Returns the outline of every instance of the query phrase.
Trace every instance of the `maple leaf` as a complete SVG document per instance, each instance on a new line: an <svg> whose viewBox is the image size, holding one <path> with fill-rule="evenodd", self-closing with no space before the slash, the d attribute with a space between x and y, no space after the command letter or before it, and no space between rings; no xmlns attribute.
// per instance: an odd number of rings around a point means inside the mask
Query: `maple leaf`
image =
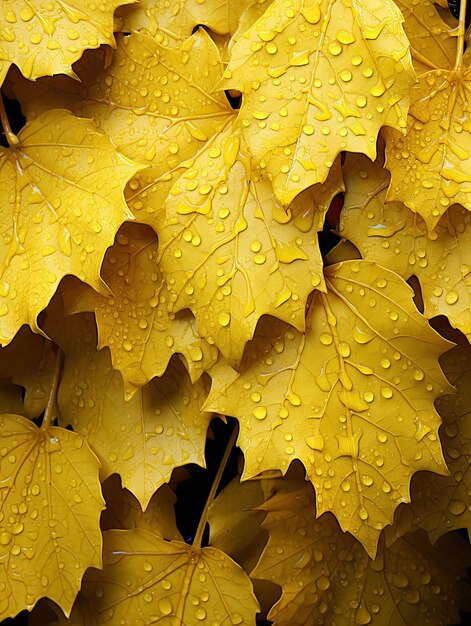
<svg viewBox="0 0 471 626"><path fill-rule="evenodd" d="M429 230L433 231L444 212L455 203L459 203L469 211L471 207L471 155L469 148L471 141L471 133L467 119L471 111L471 78L470 55L469 51L451 68L433 69L420 75L418 84L411 89L411 103L406 136L398 136L393 129L384 129L383 134L386 140L386 167L391 171L391 180L386 200L401 200L408 207L423 217Z"/></svg>
<svg viewBox="0 0 471 626"><path fill-rule="evenodd" d="M18 332L11 343L0 349L0 378L8 378L18 385L24 386L24 400L23 407L20 413L35 419L45 410L51 387L55 358L51 342L38 334L33 333L28 326L23 326ZM17 413L15 411L0 411L0 413L5 412Z"/></svg>
<svg viewBox="0 0 471 626"><path fill-rule="evenodd" d="M438 626L459 621L459 601L467 565L470 559L469 545L459 536L447 536L433 548L422 533L410 534L387 548L382 544L375 560L371 560L361 546L350 535L342 533L334 517L328 513L315 520L314 511L314 495L310 486L305 486L299 481L297 490L274 496L261 507L269 513L263 525L269 532L269 542L251 576L277 581L283 588L282 596L269 613L274 626L321 623L339 626L392 624L402 626L417 623L417 604L421 607L420 622Z"/></svg>
<svg viewBox="0 0 471 626"><path fill-rule="evenodd" d="M229 555L242 565L245 571L250 571L256 563L268 538L267 533L259 528L266 514L256 508L264 502L264 497L259 481L251 481L241 482L237 476L222 490L212 504L208 514L208 520L210 527L210 536L209 543ZM231 519L231 526L228 528L227 519Z"/></svg>
<svg viewBox="0 0 471 626"><path fill-rule="evenodd" d="M325 268L327 295L315 291L307 314L305 335L281 322L266 317L260 324L253 342L248 346L238 374L231 381L215 378L205 408L238 417L241 428L239 443L245 457L244 479L266 470L279 469L284 473L295 458L302 461L316 490L318 516L329 509L336 515L343 530L352 532L363 544L370 555L374 556L381 529L392 521L394 510L400 502L409 501L409 481L414 472L425 469L443 474L447 472L437 434L440 421L432 403L437 396L451 390L436 360L449 344L433 330L415 308L410 287L397 274L367 261L351 261Z"/></svg>
<svg viewBox="0 0 471 626"><path fill-rule="evenodd" d="M389 173L382 168L383 159L378 159L374 164L361 155L351 155L345 160L344 171L347 190L344 207L340 220L340 233L356 245L365 259L373 260L394 271L407 280L415 274L420 283L424 307L424 315L429 318L445 314L453 326L471 337L471 257L469 252L471 240L470 217L467 210L457 205L447 211L436 226L433 236L429 236L427 226L420 216L412 212L401 202L386 202L386 192L390 178Z"/></svg>
<svg viewBox="0 0 471 626"><path fill-rule="evenodd" d="M225 72L225 86L239 89L243 93L240 122L250 150L259 166L265 169L273 184L276 195L287 206L303 188L325 180L336 157L341 151L363 152L372 158L376 157L376 136L381 126L389 125L400 130L405 129L410 87L415 81L415 74L411 64L408 41L402 29L402 15L392 0L353 0L348 5L330 0L275 0L261 17L231 50L231 60Z"/></svg>
<svg viewBox="0 0 471 626"><path fill-rule="evenodd" d="M221 551L211 547L197 549L180 541L167 541L147 531L138 528L133 530L116 531L112 530L104 532L104 571L89 570L83 583L79 602L75 605L71 617L74 624L86 623L90 626L97 626L111 620L115 623L120 620L171 623L177 626L196 624L225 623L254 625L258 604L252 590L250 579L236 563ZM90 620L81 622L79 615L84 612ZM130 580L129 586L123 586L122 580Z"/></svg>
<svg viewBox="0 0 471 626"><path fill-rule="evenodd" d="M314 287L324 289L321 258L316 231L321 230L324 216L331 199L343 186L338 162L326 184L312 187L297 198L287 212L272 196L272 189L268 180L252 169L244 141L230 123L223 131L215 136L171 189L165 207L156 226L161 248L160 265L175 296L174 311L189 307L196 315L200 334L216 345L225 357L235 363L240 360L246 341L252 337L258 320L263 314L271 314L292 324L301 330L304 326L305 304L308 295Z"/></svg>
<svg viewBox="0 0 471 626"><path fill-rule="evenodd" d="M28 324L38 333L37 317L52 297L62 277L68 274L74 274L98 290L103 290L99 270L106 248L112 244L115 233L123 221L132 217L125 203L123 192L126 182L143 167L131 161L118 152L110 139L96 132L94 124L88 120L77 118L67 111L53 110L29 123L20 131L17 144L8 149L0 148L0 219L2 233L0 275L2 286L0 293L0 343L8 344L22 324Z"/></svg>
<svg viewBox="0 0 471 626"><path fill-rule="evenodd" d="M440 358L444 370L451 383L456 387L458 393L440 397L436 402L437 409L444 420L440 433L445 460L449 469L450 476L442 476L421 472L415 475L411 483L411 493L412 499L410 505L401 505L397 510L393 526L387 529L387 537L390 542L412 530L425 529L433 543L445 533L458 528L466 528L471 536L471 508L469 502L469 495L471 488L471 422L469 418L471 402L471 347L467 344L454 347Z"/></svg>
<svg viewBox="0 0 471 626"><path fill-rule="evenodd" d="M168 540L184 540L176 527L175 511L174 507L176 500L176 496L167 484L161 485L151 498L145 511L143 511L138 501L130 491L121 487L121 481L118 474L114 474L105 480L102 487L106 505L106 509L101 516L101 525L103 530L116 529L127 529L140 528L153 533Z"/></svg>
<svg viewBox="0 0 471 626"><path fill-rule="evenodd" d="M414 0L394 0L404 16L404 29L410 43L410 50L416 72L420 74L431 69L452 68L455 61L456 51L456 30L446 23L441 16L432 0L421 0L421 2L414 2Z"/></svg>
<svg viewBox="0 0 471 626"><path fill-rule="evenodd" d="M68 616L80 586L84 571L90 566L101 567L101 554L102 538L99 526L100 513L104 506L98 478L99 463L84 438L77 434L57 427L41 429L28 419L17 415L1 415L0 482L0 584L2 591L0 601L0 619L15 615L23 609L31 609L39 598L46 596L55 601Z"/></svg>
<svg viewBox="0 0 471 626"><path fill-rule="evenodd" d="M152 33L161 33L169 38L169 43L185 39L191 35L197 26L205 26L215 33L221 35L231 35L237 30L240 16L247 7L252 4L254 0L180 0L170 3L164 0L142 0L137 4L123 7L118 10L117 15L124 21L120 29L124 31L135 30L146 30ZM257 0L262 4L268 0Z"/></svg>
<svg viewBox="0 0 471 626"><path fill-rule="evenodd" d="M264 495L259 481L250 481L240 482L238 475L219 494L210 507L208 515L210 530L209 545L221 550L235 560L246 572L250 572L256 564L268 539L268 532L259 526L267 514L263 511L257 509L264 501ZM252 581L255 594L260 604L260 613L264 618L279 596L279 587L270 581L256 579Z"/></svg>
<svg viewBox="0 0 471 626"><path fill-rule="evenodd" d="M96 350L96 335L92 317L88 314L78 314L67 318L57 333L56 339L66 355L58 396L61 423L65 426L71 424L75 431L85 436L102 463L101 475L102 480L114 473L120 474L123 485L136 495L144 511L157 488L169 480L173 469L186 463L196 463L204 467L204 448L206 431L212 414L200 410L206 394L207 383L201 379L192 385L184 366L179 360L172 360L164 376L154 380L146 387L140 390L126 403L121 375L112 369L109 349Z"/></svg>
<svg viewBox="0 0 471 626"><path fill-rule="evenodd" d="M146 212L160 210L176 171L185 160L191 159L212 135L234 115L223 92L212 93L222 74L222 65L217 48L205 31L201 29L175 49L166 48L148 33L133 33L129 36L117 36L117 47L111 63L107 63L106 50L84 56L77 66L80 83L65 77L39 80L33 93L25 80L15 83L15 91L27 116L36 116L52 107L64 107L83 117L92 117L100 131L109 135L127 157L152 167L134 181L128 194L130 206L141 221L148 221Z"/></svg>
<svg viewBox="0 0 471 626"><path fill-rule="evenodd" d="M118 233L115 243L106 254L101 272L102 278L110 289L110 295L101 295L85 284L75 282L61 292L66 314L87 311L95 312L98 330L98 348L109 347L111 354L113 367L121 372L125 386L125 394L127 399L155 376L162 376L173 353L182 355L192 381L196 382L203 372L210 368L217 358L217 350L205 340L199 337L195 319L189 311L184 311L178 316L168 311L171 301L171 294L156 262L158 243L155 233L147 226L125 223Z"/></svg>
<svg viewBox="0 0 471 626"><path fill-rule="evenodd" d="M0 85L2 84L11 65L16 65L27 79L34 80L44 75L63 74L75 76L71 65L80 58L85 48L98 48L102 43L114 46L113 27L113 13L117 7L136 0L102 0L99 7L90 0L73 0L44 3L37 0L18 2L2 0L0 10L3 17L0 38L1 57L0 64Z"/></svg>

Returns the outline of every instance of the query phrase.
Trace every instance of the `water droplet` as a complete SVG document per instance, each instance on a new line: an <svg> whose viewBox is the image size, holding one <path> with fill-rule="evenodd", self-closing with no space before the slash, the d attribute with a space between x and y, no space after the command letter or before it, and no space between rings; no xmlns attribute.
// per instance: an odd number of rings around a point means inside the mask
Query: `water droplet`
<svg viewBox="0 0 471 626"><path fill-rule="evenodd" d="M204 620L206 617L206 611L202 608L201 607L196 610L195 615L198 620Z"/></svg>
<svg viewBox="0 0 471 626"><path fill-rule="evenodd" d="M454 515L460 515L464 513L466 509L466 503L460 500L451 500L448 506L448 510Z"/></svg>
<svg viewBox="0 0 471 626"><path fill-rule="evenodd" d="M229 325L231 319L231 315L227 311L223 311L218 313L217 317L218 321L221 325L221 326L225 327Z"/></svg>
<svg viewBox="0 0 471 626"><path fill-rule="evenodd" d="M172 613L173 609L171 602L166 598L162 598L158 603L159 608L160 612L164 615L169 615Z"/></svg>
<svg viewBox="0 0 471 626"><path fill-rule="evenodd" d="M267 415L267 411L266 407L262 406L257 406L252 412L255 418L259 420L261 420L265 419Z"/></svg>

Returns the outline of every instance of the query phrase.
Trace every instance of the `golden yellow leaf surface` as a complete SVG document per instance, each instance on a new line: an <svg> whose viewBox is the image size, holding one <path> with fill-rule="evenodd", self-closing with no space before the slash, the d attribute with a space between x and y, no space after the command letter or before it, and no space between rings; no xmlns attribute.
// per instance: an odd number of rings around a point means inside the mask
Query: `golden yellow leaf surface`
<svg viewBox="0 0 471 626"><path fill-rule="evenodd" d="M327 267L325 271L327 295L315 291L307 314L305 335L272 317L263 320L252 343L248 346L238 375L229 383L215 379L205 408L237 417L240 423L239 444L245 456L244 478L249 478L265 470L280 469L284 474L294 459L301 459L316 490L317 512L333 511L343 529L355 535L370 555L374 556L381 529L392 521L394 511L400 502L409 501L409 483L413 472L424 469L443 474L447 472L438 437L440 418L433 406L435 397L451 390L436 360L449 344L436 333L413 305L411 288L396 274L378 265L364 261L351 261Z"/></svg>
<svg viewBox="0 0 471 626"><path fill-rule="evenodd" d="M297 198L287 211L274 199L270 182L254 168L243 139L230 122L224 130L213 138L171 189L156 229L161 247L160 264L174 295L174 310L190 308L196 316L200 334L216 345L225 357L235 364L240 360L246 342L252 337L258 320L263 314L270 314L291 323L302 331L304 327L305 304L308 294L315 288L324 289L321 254L318 246L317 231L321 229L330 199L344 187L338 162L325 184L312 187Z"/></svg>
<svg viewBox="0 0 471 626"><path fill-rule="evenodd" d="M466 528L471 537L471 504L470 500L471 484L471 347L467 344L457 346L442 356L440 361L447 376L456 389L458 393L441 397L436 402L436 407L443 419L440 435L445 459L450 473L449 477L420 472L411 481L412 504L400 506L396 512L395 521L387 536L390 541L410 530L425 529L433 543L445 533L458 528Z"/></svg>
<svg viewBox="0 0 471 626"><path fill-rule="evenodd" d="M365 153L373 159L376 155L376 135L384 124L401 130L405 129L410 87L415 83L415 73L412 67L408 41L402 26L403 17L392 0L353 0L347 4L330 0L276 0L231 50L231 60L225 72L226 86L239 89L243 95L239 121L250 149L258 164L272 181L275 193L286 206L302 190L310 185L325 181L337 155L343 150Z"/></svg>
<svg viewBox="0 0 471 626"><path fill-rule="evenodd" d="M55 426L42 430L29 420L17 415L0 415L0 422L0 619L15 615L23 609L31 609L39 598L46 596L55 601L68 616L80 587L82 576L88 567L101 567L102 536L99 525L100 512L104 507L98 476L99 462L82 436Z"/></svg>
<svg viewBox="0 0 471 626"><path fill-rule="evenodd" d="M444 212L456 202L471 211L471 130L469 124L471 109L471 53L467 51L456 67L433 69L420 75L418 84L411 89L411 99L406 136L400 136L392 129L383 129L386 142L386 167L391 171L391 180L386 200L399 200L422 217L430 231L434 229Z"/></svg>
<svg viewBox="0 0 471 626"><path fill-rule="evenodd" d="M103 493L106 503L106 508L101 517L101 524L102 530L117 529L127 529L140 528L153 533L168 540L184 540L176 527L175 511L174 507L176 500L176 496L167 484L162 485L153 495L145 511L143 511L138 501L129 490L122 488L120 478L117 474L113 474L102 485Z"/></svg>
<svg viewBox="0 0 471 626"><path fill-rule="evenodd" d="M409 40L412 58L416 72L420 74L431 69L452 68L455 61L456 51L456 32L442 18L435 5L434 0L422 0L418 2L411 0L394 0L404 17L404 30Z"/></svg>
<svg viewBox="0 0 471 626"><path fill-rule="evenodd" d="M142 529L120 531L105 531L104 536L104 571L89 570L82 586L80 602L76 604L71 617L75 624L85 623L90 626L119 625L130 626L140 621L147 624L156 623L186 626L201 624L226 624L255 626L255 616L258 606L249 577L232 559L216 548L208 547L197 549L180 541L167 541ZM90 615L89 621L80 622L74 613ZM122 581L129 581L129 585L125 586Z"/></svg>
<svg viewBox="0 0 471 626"><path fill-rule="evenodd" d="M237 29L240 15L254 0L181 0L174 2L167 0L142 0L137 4L123 7L118 10L117 15L123 22L120 29L124 31L144 29L154 34L160 31L162 37L169 36L169 44L174 40L183 40L190 36L197 25L205 26L215 33L221 35L233 34ZM257 0L257 3L264 3L268 0Z"/></svg>
<svg viewBox="0 0 471 626"><path fill-rule="evenodd" d="M114 473L120 474L123 485L136 496L144 511L157 488L169 480L175 467L188 463L196 463L204 467L204 448L207 428L212 414L201 410L207 391L206 381L202 379L192 384L183 364L175 358L171 361L164 376L155 379L125 403L122 376L111 367L109 349L97 350L94 326L91 315L73 315L65 322L58 341L65 353L65 363L58 394L61 424L71 424L76 432L84 435L102 463L101 475L102 479Z"/></svg>
<svg viewBox="0 0 471 626"><path fill-rule="evenodd" d="M99 273L106 248L112 244L116 232L123 221L132 216L124 200L123 189L128 180L143 167L124 157L107 137L98 133L90 120L81 119L64 110L53 110L42 115L21 129L18 137L19 143L8 149L0 148L0 225L3 234L0 247L0 343L8 344L22 324L29 324L34 331L38 331L37 316L47 305L63 276L73 274L99 290L103 289Z"/></svg>
<svg viewBox="0 0 471 626"><path fill-rule="evenodd" d="M40 80L33 91L25 81L19 81L14 87L26 115L30 117L54 107L65 107L80 116L93 118L99 130L109 135L127 157L154 167L137 178L128 194L131 207L138 217L146 222L146 212L151 199L153 210L160 210L174 176L182 162L192 158L212 135L234 115L223 92L212 93L222 74L222 65L217 48L205 31L201 29L175 49L166 48L147 32L117 37L117 47L110 64L105 49L85 56L76 67L81 83L62 76Z"/></svg>
<svg viewBox="0 0 471 626"><path fill-rule="evenodd" d="M120 371L124 381L126 397L131 396L154 377L163 375L173 354L181 354L193 383L217 360L217 349L198 335L197 323L190 311L183 311L178 315L168 311L171 305L171 294L157 264L158 244L156 235L149 227L139 224L125 223L119 231L115 243L106 254L100 275L111 291L109 295L102 295L83 283L75 282L62 291L65 314L87 311L95 312L98 330L98 348L109 347L112 359L113 368Z"/></svg>
<svg viewBox="0 0 471 626"><path fill-rule="evenodd" d="M63 74L75 76L71 66L87 48L97 48L102 44L115 45L113 33L113 14L116 8L133 0L100 0L98 4L92 0L56 0L46 3L36 0L2 0L0 4L0 13L2 17L2 27L0 31L0 84L2 83L11 65L16 65L27 79L34 80L44 75Z"/></svg>
<svg viewBox="0 0 471 626"><path fill-rule="evenodd" d="M328 513L315 520L314 496L311 487L299 484L299 489L290 493L277 495L267 501L263 507L269 513L263 525L269 532L269 542L252 575L256 577L276 581L282 586L283 594L270 612L269 617L275 626L326 624L338 626L385 626L408 626L412 624L427 624L433 626L459 622L459 602L466 576L465 571L470 559L469 545L458 535L445 537L433 548L423 533L408 534L386 549L382 543L375 559L371 560L361 546L348 534L342 533L335 519ZM420 605L420 616L416 611Z"/></svg>
<svg viewBox="0 0 471 626"><path fill-rule="evenodd" d="M373 163L361 155L351 155L345 160L344 173L347 190L344 207L340 219L340 234L355 244L365 259L377 262L407 279L414 275L419 280L423 298L425 316L429 318L439 315L446 315L453 326L471 337L471 215L465 208L455 205L444 214L436 226L433 234L429 235L425 221L401 202L386 202L386 192L390 178L389 174L382 166L382 158Z"/></svg>

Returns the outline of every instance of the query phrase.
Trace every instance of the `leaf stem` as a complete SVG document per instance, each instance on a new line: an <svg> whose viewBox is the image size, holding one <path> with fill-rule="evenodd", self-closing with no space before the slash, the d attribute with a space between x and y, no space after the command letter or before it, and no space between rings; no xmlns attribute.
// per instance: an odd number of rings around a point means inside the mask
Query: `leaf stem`
<svg viewBox="0 0 471 626"><path fill-rule="evenodd" d="M41 430L45 431L49 429L55 410L56 406L57 394L63 362L63 351L57 346L55 346L56 354L53 375L47 403L43 419L41 426Z"/></svg>
<svg viewBox="0 0 471 626"><path fill-rule="evenodd" d="M214 479L202 513L198 525L192 545L197 549L201 548L201 544L204 531L207 521L209 510L213 501L223 473L230 454L235 443L238 432L238 426L235 425L228 442L222 458L220 462L218 470Z"/></svg>
<svg viewBox="0 0 471 626"><path fill-rule="evenodd" d="M7 114L5 108L2 95L0 91L0 118L3 128L5 136L10 147L18 146L20 142L18 138L13 132L11 128Z"/></svg>
<svg viewBox="0 0 471 626"><path fill-rule="evenodd" d="M464 45L465 37L465 26L466 12L467 0L461 0L460 4L460 8L458 30L457 44L455 64L453 70L455 74L459 73L462 67L462 62Z"/></svg>

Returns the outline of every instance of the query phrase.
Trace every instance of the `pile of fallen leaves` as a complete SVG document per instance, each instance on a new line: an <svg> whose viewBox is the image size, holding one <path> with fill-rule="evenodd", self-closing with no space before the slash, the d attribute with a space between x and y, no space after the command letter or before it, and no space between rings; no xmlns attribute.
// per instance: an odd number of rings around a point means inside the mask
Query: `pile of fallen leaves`
<svg viewBox="0 0 471 626"><path fill-rule="evenodd" d="M267 617L275 626L444 626L457 622L466 606L466 568L471 562L466 530L471 529L471 212L471 58L465 0L454 17L445 0L147 0L129 4L129 0L2 0L0 30L0 113L4 140L0 152L0 520L0 620L30 610L29 624L86 626L170 624L174 626L254 625ZM181 535L182 521L176 513L183 482L200 491L195 466L205 467L209 439L220 463L191 537ZM225 467L237 438L240 472L230 481ZM236 423L225 450L213 418Z"/></svg>

